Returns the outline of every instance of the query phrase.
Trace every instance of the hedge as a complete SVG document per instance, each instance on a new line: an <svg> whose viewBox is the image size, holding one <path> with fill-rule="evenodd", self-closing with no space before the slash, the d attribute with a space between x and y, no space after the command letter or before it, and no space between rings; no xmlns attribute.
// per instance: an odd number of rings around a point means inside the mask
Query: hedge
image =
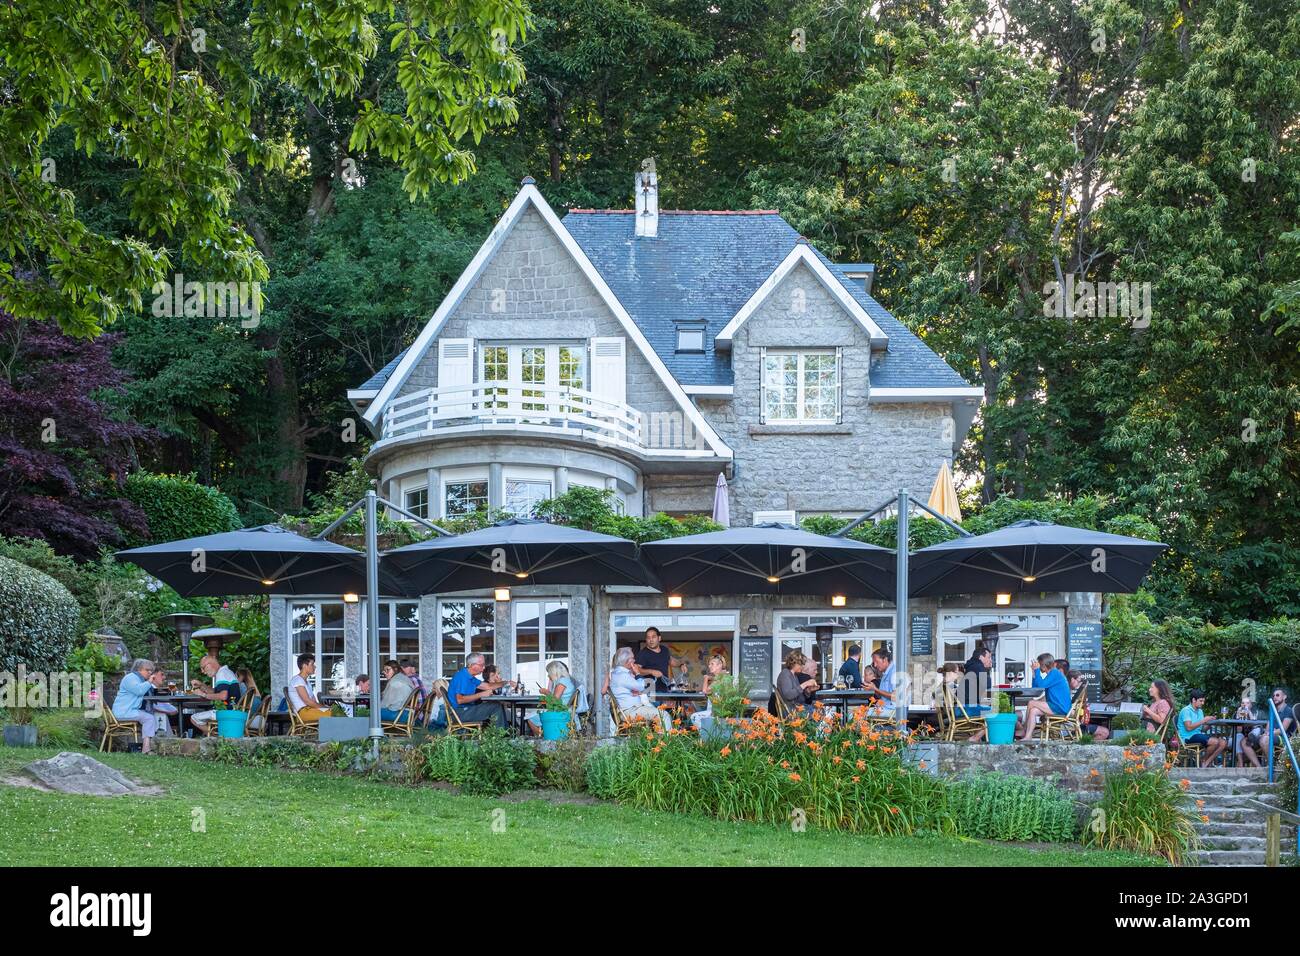
<svg viewBox="0 0 1300 956"><path fill-rule="evenodd" d="M146 540L131 542L132 546L150 542L162 542L238 530L243 525L235 503L218 489L199 483L193 475L166 475L137 471L126 478L123 495L144 510L150 533Z"/></svg>
<svg viewBox="0 0 1300 956"><path fill-rule="evenodd" d="M30 672L59 670L77 637L80 607L68 589L48 575L8 558L0 557L0 670L15 672L21 663Z"/></svg>

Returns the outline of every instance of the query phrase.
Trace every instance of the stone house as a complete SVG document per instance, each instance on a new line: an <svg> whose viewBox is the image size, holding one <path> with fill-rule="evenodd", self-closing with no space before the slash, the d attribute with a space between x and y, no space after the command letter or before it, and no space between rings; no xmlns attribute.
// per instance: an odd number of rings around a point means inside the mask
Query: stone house
<svg viewBox="0 0 1300 956"><path fill-rule="evenodd" d="M872 265L832 263L773 210L708 212L660 210L655 173L637 173L635 210L570 210L561 220L529 178L414 343L348 396L376 438L366 463L387 498L432 521L486 507L526 514L538 502L578 485L605 489L628 514L710 514L718 473L728 478L732 523L794 522L813 514L857 516L903 487L924 495L963 441L983 396L871 297ZM646 626L656 625L696 680L709 653L720 652L757 682L773 679L787 650L813 644L797 626L832 615L852 628L834 643L837 658L855 641L869 648L893 643L893 605L862 600L833 610L823 598L693 597L670 611L663 595L645 588L518 588L498 603L490 592L384 599L379 610L383 655L417 661L422 675L451 675L470 651L483 651L506 673L537 677L546 660L563 658L589 689L599 688L616 645L638 643ZM1042 650L1063 654L1068 620L1099 620L1099 596L1044 594L999 608L992 594L913 602L910 613L930 616L930 653L913 651L913 667L968 658L974 640L960 629L1002 615L1021 625L999 648L999 667L1011 672ZM297 652L314 651L322 678L367 670L359 606L335 594L272 600L272 682L287 682Z"/></svg>

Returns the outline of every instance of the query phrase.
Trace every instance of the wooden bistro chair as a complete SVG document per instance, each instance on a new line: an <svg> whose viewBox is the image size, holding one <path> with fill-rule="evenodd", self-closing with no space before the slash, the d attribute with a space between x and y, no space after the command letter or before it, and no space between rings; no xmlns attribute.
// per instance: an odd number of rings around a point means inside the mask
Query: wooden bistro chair
<svg viewBox="0 0 1300 956"><path fill-rule="evenodd" d="M273 694L263 694L261 703L255 713L250 714L249 723L246 732L248 736L267 736L267 728L271 711ZM260 718L260 724L255 727L251 725L254 718Z"/></svg>
<svg viewBox="0 0 1300 956"><path fill-rule="evenodd" d="M941 689L941 702L937 712L940 716L940 728L945 740L953 743L959 739L966 739L986 729L986 723L981 716L970 716L964 704L959 706L950 687L945 683Z"/></svg>
<svg viewBox="0 0 1300 956"><path fill-rule="evenodd" d="M774 683L772 690L775 706L775 716L782 721L789 719L791 715L791 711L788 704L783 699L776 685Z"/></svg>
<svg viewBox="0 0 1300 956"><path fill-rule="evenodd" d="M290 719L290 726L289 735L310 739L317 738L319 730L316 724L305 722L300 718L289 697L288 688L284 687L284 698L288 704L288 712Z"/></svg>
<svg viewBox="0 0 1300 956"><path fill-rule="evenodd" d="M448 736L465 737L478 736L482 732L485 721L475 721L469 722L462 720L451 705L446 691L440 688L437 692L443 701L447 725L447 732Z"/></svg>
<svg viewBox="0 0 1300 956"><path fill-rule="evenodd" d="M425 709L420 705L418 691L413 690L398 713L396 719L382 721L381 726L386 735L394 737L410 737L418 717Z"/></svg>
<svg viewBox="0 0 1300 956"><path fill-rule="evenodd" d="M631 728L626 725L622 712L617 703L612 693L607 695L609 709L611 719L613 726L614 736L629 736Z"/></svg>
<svg viewBox="0 0 1300 956"><path fill-rule="evenodd" d="M103 716L104 731L100 746L100 752L111 752L113 739L123 739L136 744L141 743L141 728L138 721L121 721L113 715L110 708L104 707L102 712Z"/></svg>
<svg viewBox="0 0 1300 956"><path fill-rule="evenodd" d="M1073 696L1070 707L1066 715L1060 716L1050 714L1043 718L1039 726L1042 741L1048 741L1055 731L1059 731L1061 739L1066 740L1072 732L1075 741L1082 737L1082 712L1087 693L1087 683L1085 679Z"/></svg>

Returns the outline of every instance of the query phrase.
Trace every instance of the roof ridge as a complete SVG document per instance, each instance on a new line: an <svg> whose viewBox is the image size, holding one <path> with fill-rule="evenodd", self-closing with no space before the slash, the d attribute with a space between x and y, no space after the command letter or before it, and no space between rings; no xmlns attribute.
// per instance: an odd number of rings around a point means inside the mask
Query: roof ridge
<svg viewBox="0 0 1300 956"><path fill-rule="evenodd" d="M694 215L780 215L779 210L774 209L752 210L687 210L676 209L672 210L660 210L659 215L685 214ZM567 211L569 213L594 214L610 215L635 214L635 209L612 209L574 208Z"/></svg>

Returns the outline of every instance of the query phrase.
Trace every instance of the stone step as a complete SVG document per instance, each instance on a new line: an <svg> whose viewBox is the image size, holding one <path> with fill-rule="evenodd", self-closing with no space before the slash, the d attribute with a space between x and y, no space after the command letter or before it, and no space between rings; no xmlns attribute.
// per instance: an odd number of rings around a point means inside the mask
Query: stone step
<svg viewBox="0 0 1300 956"><path fill-rule="evenodd" d="M1188 793L1189 798L1202 800L1205 808L1215 807L1221 809L1237 808L1254 809L1253 804L1260 803L1273 807L1277 806L1277 797L1275 793L1253 794L1213 794L1199 795ZM1263 810L1256 810L1261 814L1268 812Z"/></svg>
<svg viewBox="0 0 1300 956"><path fill-rule="evenodd" d="M1235 807L1227 808L1210 806L1208 803L1205 807L1195 809L1195 814L1208 816L1211 823L1240 823L1263 827L1267 816L1265 812L1249 808Z"/></svg>
<svg viewBox="0 0 1300 956"><path fill-rule="evenodd" d="M1234 850L1264 851L1266 847L1266 840L1262 835L1254 836L1237 836L1199 835L1200 847L1204 851ZM1262 833L1262 829L1258 832Z"/></svg>
<svg viewBox="0 0 1300 956"><path fill-rule="evenodd" d="M1190 777L1228 777L1259 776L1262 780L1266 775L1265 768L1243 767L1223 767L1217 766L1208 768L1192 767L1175 767L1171 772Z"/></svg>
<svg viewBox="0 0 1300 956"><path fill-rule="evenodd" d="M1203 836L1257 836L1264 832L1263 820L1233 821L1222 820L1211 816L1211 822L1207 823L1196 820L1195 827L1197 832ZM1284 825L1282 829L1283 840L1294 839L1296 834L1295 827Z"/></svg>
<svg viewBox="0 0 1300 956"><path fill-rule="evenodd" d="M1271 784L1264 780L1259 780L1251 778L1181 778L1187 780L1187 788L1189 792L1211 793L1216 792L1268 792L1276 788L1276 784ZM1180 782L1179 778L1175 778L1176 782Z"/></svg>
<svg viewBox="0 0 1300 956"><path fill-rule="evenodd" d="M1202 850L1196 852L1192 857L1202 866L1266 866L1266 855L1264 851L1232 850Z"/></svg>

